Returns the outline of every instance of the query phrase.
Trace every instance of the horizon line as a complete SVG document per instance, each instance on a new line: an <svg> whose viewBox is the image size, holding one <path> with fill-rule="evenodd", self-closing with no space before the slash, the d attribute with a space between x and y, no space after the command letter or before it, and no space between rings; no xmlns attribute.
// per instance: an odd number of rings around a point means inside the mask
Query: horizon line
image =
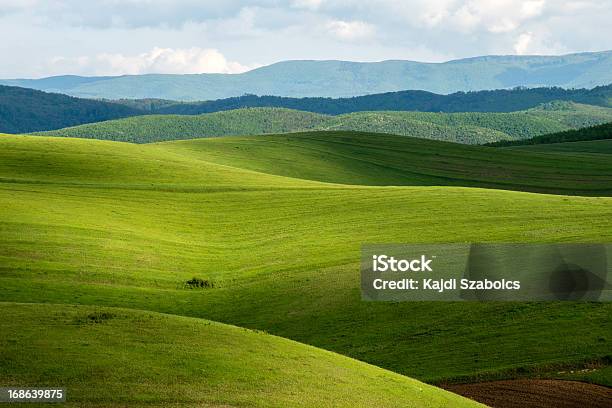
<svg viewBox="0 0 612 408"><path fill-rule="evenodd" d="M560 54L488 54L449 59L449 60L433 62L429 61L420 61L408 59L394 58L371 61L366 61L335 59L295 59L281 60L257 67L238 73L209 72L193 73L157 73L153 72L149 73L131 74L92 75L70 74L69 73L28 78L22 77L4 78L0 78L0 80L32 80L32 81L64 77L95 78L114 78L138 76L157 75L174 75L178 76L199 75L241 75L275 65L279 64L295 62L342 62L360 64L373 64L389 62L407 62L412 63L437 65L477 59L490 58L507 58L511 57L518 58L534 58L566 57L577 55L612 53L612 49L607 49L598 51L583 51Z"/></svg>

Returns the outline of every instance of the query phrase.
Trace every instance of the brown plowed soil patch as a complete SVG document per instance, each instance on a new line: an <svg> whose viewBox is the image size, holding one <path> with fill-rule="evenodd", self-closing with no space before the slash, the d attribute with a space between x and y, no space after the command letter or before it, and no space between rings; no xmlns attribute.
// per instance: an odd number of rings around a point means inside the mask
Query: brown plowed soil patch
<svg viewBox="0 0 612 408"><path fill-rule="evenodd" d="M468 384L459 384L444 386L445 389L495 408L612 408L612 388L574 381L552 380L536 380L523 379L519 380L496 381Z"/></svg>

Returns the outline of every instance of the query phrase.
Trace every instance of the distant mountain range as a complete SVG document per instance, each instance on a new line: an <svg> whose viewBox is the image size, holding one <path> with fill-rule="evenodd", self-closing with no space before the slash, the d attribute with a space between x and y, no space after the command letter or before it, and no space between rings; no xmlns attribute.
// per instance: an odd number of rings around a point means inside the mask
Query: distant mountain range
<svg viewBox="0 0 612 408"><path fill-rule="evenodd" d="M560 56L487 56L463 59L440 63L426 63L398 60L369 63L340 61L284 61L240 74L200 74L180 75L162 74L132 75L113 77L93 77L63 76L38 79L18 79L0 80L0 84L18 86L67 94L80 97L113 99L128 98L156 98L187 101L220 99L248 94L299 97L346 97L411 89L428 91L443 94L464 91L511 88L519 86L531 87L556 86L567 88L589 88L612 83L612 51L572 54Z"/></svg>

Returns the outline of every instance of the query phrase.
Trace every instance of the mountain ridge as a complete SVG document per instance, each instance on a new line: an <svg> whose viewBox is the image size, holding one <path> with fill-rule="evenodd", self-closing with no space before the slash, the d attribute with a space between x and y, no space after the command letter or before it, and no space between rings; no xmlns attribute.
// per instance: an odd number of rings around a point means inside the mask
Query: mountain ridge
<svg viewBox="0 0 612 408"><path fill-rule="evenodd" d="M302 60L282 61L239 74L162 74L128 75L113 77L63 77L63 81L53 77L37 79L18 79L0 80L0 84L29 87L35 89L65 93L75 96L112 99L129 98L159 98L191 101L217 99L248 94L305 97L312 96L345 97L412 89L446 94L458 91L469 91L517 87L560 86L567 88L592 87L612 83L612 51L602 51L554 56L488 56L467 58L438 63L429 63L401 60L389 60L377 62L357 62L333 60Z"/></svg>

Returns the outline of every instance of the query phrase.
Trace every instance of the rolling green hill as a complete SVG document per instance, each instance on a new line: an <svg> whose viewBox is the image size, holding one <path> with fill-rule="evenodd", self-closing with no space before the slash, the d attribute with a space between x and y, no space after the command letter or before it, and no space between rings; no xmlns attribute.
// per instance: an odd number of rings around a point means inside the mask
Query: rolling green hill
<svg viewBox="0 0 612 408"><path fill-rule="evenodd" d="M384 187L322 183L298 178L334 179L315 172L314 166L290 177L253 171L272 169L280 151L272 144L254 145L260 150L249 165L248 155L238 154L234 166L222 164L232 146L201 147L199 143L220 143L212 139L191 142L139 145L103 141L22 136L0 136L0 291L3 301L75 304L132 308L203 318L260 330L336 352L400 373L433 383L549 374L588 364L594 371L576 371L572 376L609 385L611 304L559 302L537 303L389 303L361 302L359 287L360 246L365 242L604 242L612 239L612 198L551 195L474 188L425 186ZM69 355L74 359L97 358L96 347L125 323L111 320L108 326L96 325L92 332L71 327L49 331L50 340L68 336L75 342L82 331L87 344ZM336 134L341 143L325 172L348 171L338 176L371 184L359 160L345 144L359 144L359 135ZM329 141L295 137L286 149L287 157L295 159L300 152L319 147L323 156L330 154ZM9 314L9 325L21 324L25 343L40 335L40 315L33 311L34 319L22 319L23 313ZM543 154L500 151L509 167L513 159L527 171L531 170L518 157L547 159ZM560 174L579 174L584 168L553 153ZM183 342L168 340L182 356L188 352L178 345L191 343L205 329L185 329ZM52 340L33 342L28 354L38 355L57 344ZM190 289L184 284L195 276L215 284L210 289ZM551 185L562 185L562 178L546 171L540 176ZM379 167L380 177L395 178L394 164ZM20 365L1 359L0 374ZM173 363L187 374L198 363ZM600 171L605 179L607 170L590 168L589 180ZM391 152L398 147L390 140L381 139ZM164 382L165 352L158 367ZM141 344L131 331L125 334L127 340ZM523 182L518 175L513 183L530 183L531 172ZM490 149L490 161L495 162L498 149ZM457 146L477 153L486 148ZM470 165L467 157L462 164L449 162L450 167ZM285 365L287 360L276 359L269 364ZM71 311L53 321L72 318ZM159 333L138 324L144 333ZM137 350L150 352L147 343ZM380 156L370 151L368 161ZM253 146L247 137L243 146ZM197 350L190 355L198 362Z"/></svg>
<svg viewBox="0 0 612 408"><path fill-rule="evenodd" d="M37 79L24 79L2 80L0 83L69 94L75 96L112 99L129 98L155 98L192 101L197 100L210 100L250 94L301 97L309 96L342 97L415 89L444 94L460 91L512 88L519 86L533 87L550 86L560 86L566 88L589 88L612 83L612 51L553 56L486 56L456 60L440 63L425 63L401 60L393 60L367 63L344 61L284 61L239 74L141 75L128 75L113 77L87 77L66 76Z"/></svg>
<svg viewBox="0 0 612 408"><path fill-rule="evenodd" d="M115 103L70 97L65 95L48 93L25 88L0 86L0 132L11 133L21 133L55 129L82 124L132 116L142 114L141 110Z"/></svg>
<svg viewBox="0 0 612 408"><path fill-rule="evenodd" d="M612 195L612 164L607 157L596 157L586 160L581 157L566 156L562 161L555 155L473 146L380 134L345 132L309 132L297 134L199 139L162 143L157 145L167 151L208 162L238 167L265 173L324 182L357 185L406 185L482 187L567 194L592 195Z"/></svg>
<svg viewBox="0 0 612 408"><path fill-rule="evenodd" d="M310 407L317 406L378 407L477 407L481 405L450 393L388 371L332 353L266 334L204 320L122 309L61 305L44 305L0 303L0 312L4 318L0 321L0 378L5 386L31 384L54 387L62 386L67 389L67 406L102 405L107 407L122 406L199 406Z"/></svg>
<svg viewBox="0 0 612 408"><path fill-rule="evenodd" d="M584 125L612 121L612 109L569 103L558 103L526 111L510 113L477 113L379 112L357 112L344 115L332 116L278 108L257 108L241 109L194 116L172 115L151 115L97 123L40 133L48 135L100 139L144 143L171 140L233 135L247 135L305 131L312 130L348 130L387 133L472 144L529 138L537 135L561 131Z"/></svg>

